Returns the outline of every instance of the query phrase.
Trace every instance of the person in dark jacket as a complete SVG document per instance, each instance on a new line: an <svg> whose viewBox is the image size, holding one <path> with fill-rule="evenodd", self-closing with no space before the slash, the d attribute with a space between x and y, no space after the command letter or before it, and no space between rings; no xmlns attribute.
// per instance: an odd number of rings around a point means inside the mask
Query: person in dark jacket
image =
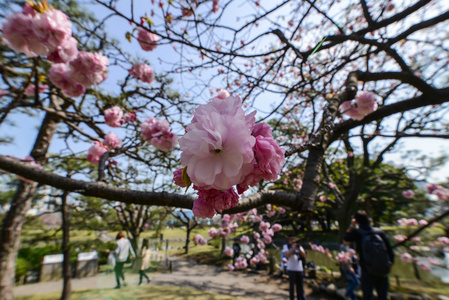
<svg viewBox="0 0 449 300"><path fill-rule="evenodd" d="M373 231L368 217L365 211L358 211L354 216L352 223L345 234L343 239L348 242L356 242L356 249L359 254L361 270L361 284L364 300L372 300L373 289L375 288L377 292L379 300L387 300L388 296L389 282L388 275L384 276L373 275L368 272L363 260L367 260L363 255L362 243L363 233ZM380 230L376 230L386 246L391 266L394 262L394 253L390 243L389 242L387 237L384 232Z"/></svg>

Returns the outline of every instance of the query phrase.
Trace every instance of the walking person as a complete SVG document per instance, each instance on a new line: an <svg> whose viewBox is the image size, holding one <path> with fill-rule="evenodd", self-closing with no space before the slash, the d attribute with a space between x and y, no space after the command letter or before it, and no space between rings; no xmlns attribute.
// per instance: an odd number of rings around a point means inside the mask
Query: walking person
<svg viewBox="0 0 449 300"><path fill-rule="evenodd" d="M148 239L144 239L142 245L140 255L142 259L142 263L139 272L139 282L138 286L142 284L143 277L145 277L148 284L151 281L145 272L150 266L151 261L150 260L149 240Z"/></svg>
<svg viewBox="0 0 449 300"><path fill-rule="evenodd" d="M233 253L233 263L234 265L236 260L240 255L241 249L238 239L235 239L232 247L234 255Z"/></svg>
<svg viewBox="0 0 449 300"><path fill-rule="evenodd" d="M346 276L348 282L348 286L346 291L345 296L347 300L357 300L357 298L354 291L356 287L360 285L360 282L358 276L358 258L354 249L348 249L347 254L348 260L341 263L341 267Z"/></svg>
<svg viewBox="0 0 449 300"><path fill-rule="evenodd" d="M295 290L296 285L296 294L298 300L306 300L303 283L304 277L304 267L302 262L306 255L305 251L293 234L289 238L289 244L285 244L282 251L287 259L287 271L289 278L289 290L290 300L294 300Z"/></svg>
<svg viewBox="0 0 449 300"><path fill-rule="evenodd" d="M352 223L347 230L343 238L346 242L355 242L357 251L360 257L361 275L361 284L364 300L371 300L373 296L373 289L376 289L379 300L388 300L389 279L388 276L391 266L394 262L394 252L384 232L380 229L371 227L370 221L365 211L358 211L354 216Z"/></svg>
<svg viewBox="0 0 449 300"><path fill-rule="evenodd" d="M124 275L123 270L123 265L127 262L130 251L133 258L136 256L131 244L129 240L125 238L124 232L118 232L116 239L116 248L112 251L115 257L115 261L116 261L114 270L116 278L117 286L114 288L118 289L121 287L120 278L122 278L123 286L127 286ZM109 252L109 250L106 251Z"/></svg>

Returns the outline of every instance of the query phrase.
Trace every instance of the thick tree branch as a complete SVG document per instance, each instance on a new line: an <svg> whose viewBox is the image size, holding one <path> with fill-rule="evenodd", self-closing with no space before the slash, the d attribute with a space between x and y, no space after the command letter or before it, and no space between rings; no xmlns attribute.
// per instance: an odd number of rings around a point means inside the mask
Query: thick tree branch
<svg viewBox="0 0 449 300"><path fill-rule="evenodd" d="M152 205L158 206L177 207L181 208L192 209L194 200L192 197L173 193L140 191L120 188L109 186L104 183L94 182L88 182L64 177L51 172L36 168L6 156L0 155L0 169L9 172L16 174L44 185L48 185L65 191L78 193L83 195L101 198L129 204ZM300 209L303 203L297 201L295 194L289 194L284 192L270 191L264 191L242 199L237 206L224 213L234 213L243 212L256 207L270 203L276 205L289 207L293 209Z"/></svg>

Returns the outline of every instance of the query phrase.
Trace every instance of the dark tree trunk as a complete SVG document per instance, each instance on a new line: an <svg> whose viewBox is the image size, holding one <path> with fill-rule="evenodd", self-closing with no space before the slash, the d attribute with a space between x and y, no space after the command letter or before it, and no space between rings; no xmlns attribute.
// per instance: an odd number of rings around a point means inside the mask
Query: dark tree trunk
<svg viewBox="0 0 449 300"><path fill-rule="evenodd" d="M186 239L185 244L184 248L185 246L185 254L188 254L189 250L190 239L190 235L192 228L189 227L191 226L187 226Z"/></svg>
<svg viewBox="0 0 449 300"><path fill-rule="evenodd" d="M13 289L15 281L15 264L20 243L20 237L21 231L26 215L25 215L30 207L32 198L37 186L37 183L30 183L20 182L14 198L12 199L11 206L3 222L2 230L0 234L0 299L5 300L10 300L14 299L13 293Z"/></svg>
<svg viewBox="0 0 449 300"><path fill-rule="evenodd" d="M61 300L70 300L71 296L71 274L70 247L69 243L70 237L70 228L69 211L67 203L67 193L64 193L61 198L62 202L62 227L63 231L62 248L64 258L63 263L63 289L61 297Z"/></svg>
<svg viewBox="0 0 449 300"><path fill-rule="evenodd" d="M10 300L14 298L13 293L13 288L15 280L15 264L20 244L20 236L27 212L31 206L31 202L36 191L37 183L27 183L21 181L18 185L17 191L12 200L10 208L4 220L0 234L0 299L5 300ZM47 113L43 121L34 145L30 154L38 164L43 165L47 162L48 149L55 132L59 119L55 114ZM65 109L69 105L65 104L62 108Z"/></svg>

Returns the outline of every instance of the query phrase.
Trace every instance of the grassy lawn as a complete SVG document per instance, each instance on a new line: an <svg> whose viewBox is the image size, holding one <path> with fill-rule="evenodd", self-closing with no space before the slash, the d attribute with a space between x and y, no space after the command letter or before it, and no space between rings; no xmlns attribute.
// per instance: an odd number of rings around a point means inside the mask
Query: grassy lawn
<svg viewBox="0 0 449 300"><path fill-rule="evenodd" d="M245 299L235 297L215 294L194 289L168 286L158 286L150 285L152 286L132 287L122 288L118 290L114 289L95 290L77 291L73 292L71 299L76 300L106 299L110 300L135 299L147 299L170 300L220 300L228 300ZM56 293L28 296L16 297L17 300L55 300L60 299L61 293Z"/></svg>

